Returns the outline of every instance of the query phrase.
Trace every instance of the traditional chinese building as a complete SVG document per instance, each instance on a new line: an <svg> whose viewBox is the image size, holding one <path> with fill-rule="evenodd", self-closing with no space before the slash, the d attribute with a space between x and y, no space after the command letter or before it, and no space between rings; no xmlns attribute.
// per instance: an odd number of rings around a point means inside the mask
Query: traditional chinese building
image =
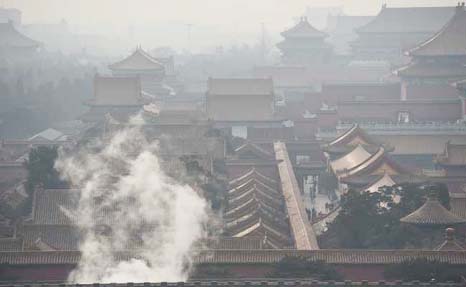
<svg viewBox="0 0 466 287"><path fill-rule="evenodd" d="M459 242L455 237L455 229L453 228L447 228L445 231L445 241L441 244L435 248L435 250L444 251L463 251L466 249L465 248L462 243Z"/></svg>
<svg viewBox="0 0 466 287"><path fill-rule="evenodd" d="M327 26L325 31L329 36L327 40L334 48L335 53L341 55L349 55L352 53L350 44L357 39L356 29L365 25L369 22L375 17L371 16L351 16L339 14L329 14L327 18Z"/></svg>
<svg viewBox="0 0 466 287"><path fill-rule="evenodd" d="M139 78L133 77L109 77L96 75L94 79L94 97L86 103L91 109L81 117L83 120L89 122L100 122L104 120L107 114L115 118L126 120L132 115L133 115L140 111L144 103L141 92L141 86Z"/></svg>
<svg viewBox="0 0 466 287"><path fill-rule="evenodd" d="M331 50L330 46L323 41L327 35L323 32L316 29L309 23L306 17L302 17L296 25L280 34L285 38L282 42L278 43L277 46L282 52L282 61L284 64L307 65L319 64L326 60L330 56Z"/></svg>
<svg viewBox="0 0 466 287"><path fill-rule="evenodd" d="M466 218L466 145L447 142L443 153L437 155L434 159L439 170L438 174L434 177L436 181L445 183L448 189L450 196L450 200L451 212L462 218Z"/></svg>
<svg viewBox="0 0 466 287"><path fill-rule="evenodd" d="M206 98L206 107L208 118L215 121L267 121L273 119L274 94L273 83L272 79L214 79L210 78L208 82L208 88Z"/></svg>
<svg viewBox="0 0 466 287"><path fill-rule="evenodd" d="M272 79L214 79L210 78L208 82L208 87L206 95L206 113L209 120L213 121L214 127L222 130L226 133L238 137L246 138L250 140L269 140L289 138L292 137L292 128L284 125L284 120L275 117L274 102L275 95Z"/></svg>
<svg viewBox="0 0 466 287"><path fill-rule="evenodd" d="M388 153L394 149L389 145L379 142L362 130L358 125L354 126L329 143L323 146L323 150L326 152L329 162L329 168L336 176L340 184L341 191L352 189L364 191L367 190L375 192L381 187L386 186L391 186L398 183L420 181L417 177L413 176L409 170L401 165Z"/></svg>
<svg viewBox="0 0 466 287"><path fill-rule="evenodd" d="M358 152L367 153L367 151L373 152L377 150L383 144L377 140L373 137L368 135L357 123L333 140L322 146L322 148L328 155L330 159L338 158L358 148ZM388 151L393 151L393 148L388 145L384 145Z"/></svg>
<svg viewBox="0 0 466 287"><path fill-rule="evenodd" d="M152 96L156 99L160 99L170 94L170 90L166 87L163 86L163 82L166 72L165 64L169 69L173 68L171 65L170 58L164 59L164 63L156 59L139 47L129 56L118 62L109 65L109 68L112 72L114 76L123 77L135 77L140 78L142 90Z"/></svg>
<svg viewBox="0 0 466 287"><path fill-rule="evenodd" d="M466 219L463 219L455 215L446 209L438 200L435 196L429 194L429 196L425 203L419 208L410 214L400 219L401 222L406 223L422 226L449 226L461 224L466 223Z"/></svg>
<svg viewBox="0 0 466 287"><path fill-rule="evenodd" d="M365 123L374 122L381 123L396 122L400 123L423 122L454 122L462 117L460 101L457 91L450 85L411 85L404 91L410 95L408 98L403 98L401 92L403 85L398 82L385 82L383 83L343 83L327 84L323 85L321 93L317 94L317 102L327 105L335 109L334 117L336 121Z"/></svg>
<svg viewBox="0 0 466 287"><path fill-rule="evenodd" d="M0 57L10 59L13 57L16 59L21 59L21 57L30 57L37 51L40 46L40 43L20 33L14 26L12 21L5 23L0 23Z"/></svg>
<svg viewBox="0 0 466 287"><path fill-rule="evenodd" d="M418 7L396 8L387 7L384 5L378 15L365 25L356 29L359 38L352 43L353 53L356 58L372 60L387 60L394 64L398 64L404 62L404 51L427 39L441 29L454 14L454 8L450 7Z"/></svg>
<svg viewBox="0 0 466 287"><path fill-rule="evenodd" d="M231 222L226 221L226 231L232 236L258 236L269 241L268 245L273 248L289 248L303 250L311 250L319 248L305 209L300 189L286 147L283 143L265 144L255 144L248 141L234 149L234 154L228 157L226 161L226 171L229 178L230 189L227 195L227 207L225 215ZM246 212L248 206L255 209Z"/></svg>
<svg viewBox="0 0 466 287"><path fill-rule="evenodd" d="M466 12L464 6L464 2L455 8L455 12L452 18L436 34L407 51L407 53L411 58L411 62L406 66L397 70L396 73L402 80L401 100L417 100L416 95L409 89L416 89L416 86L426 87L424 89L439 89L439 87L445 90L452 89L451 83L466 78L466 39L464 35L466 32ZM448 94L452 99L458 96L451 92L447 93L436 93L435 99L448 99ZM424 95L423 98L431 100Z"/></svg>
<svg viewBox="0 0 466 287"><path fill-rule="evenodd" d="M254 167L244 174L234 179L230 180L227 195L227 207L224 213L224 219L225 231L227 235L237 238L250 237L256 237L263 238L264 244L276 249L280 249L287 246L291 246L291 241L289 228L285 213L283 196L280 191L278 183L275 179L271 178L260 173Z"/></svg>

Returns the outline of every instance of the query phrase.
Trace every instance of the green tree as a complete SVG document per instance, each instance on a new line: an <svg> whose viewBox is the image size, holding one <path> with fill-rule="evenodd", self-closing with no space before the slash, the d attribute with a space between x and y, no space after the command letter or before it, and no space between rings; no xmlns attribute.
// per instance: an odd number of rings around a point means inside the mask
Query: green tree
<svg viewBox="0 0 466 287"><path fill-rule="evenodd" d="M424 203L427 195L432 192L436 192L444 205L449 207L449 198L447 189L444 185L434 184L402 184L391 187L382 188L379 192L362 192L350 191L341 198L341 212L328 227L328 229L319 239L323 248L359 248L363 249L374 248L387 249L413 247L422 247L426 244L425 237L435 237L432 233L440 237L443 230L433 231L427 231L417 227L400 223L400 218L414 211ZM426 236L426 232L430 232L429 236Z"/></svg>
<svg viewBox="0 0 466 287"><path fill-rule="evenodd" d="M37 187L41 186L45 188L56 188L65 187L66 183L61 180L57 171L54 167L55 162L58 156L57 147L52 147L40 146L36 148L31 150L29 154L29 158L26 164L28 176L26 184L26 189L29 195L32 195L33 190Z"/></svg>

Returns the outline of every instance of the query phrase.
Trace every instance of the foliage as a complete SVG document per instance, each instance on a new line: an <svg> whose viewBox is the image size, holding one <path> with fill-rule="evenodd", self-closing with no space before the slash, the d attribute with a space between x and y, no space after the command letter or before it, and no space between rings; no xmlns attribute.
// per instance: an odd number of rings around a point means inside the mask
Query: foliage
<svg viewBox="0 0 466 287"><path fill-rule="evenodd" d="M465 266L459 266L437 261L430 261L426 259L415 259L396 264L390 265L385 268L384 273L386 279L412 281L417 280L423 282L429 282L433 279L438 282L446 282L448 281L461 282L461 276L466 277L466 270Z"/></svg>
<svg viewBox="0 0 466 287"><path fill-rule="evenodd" d="M205 195L211 204L211 208L214 210L218 210L221 209L225 194L226 188L226 184L223 182L215 180L211 180L211 181L203 185L202 186L203 191L204 190L206 194Z"/></svg>
<svg viewBox="0 0 466 287"><path fill-rule="evenodd" d="M342 280L342 277L334 267L328 264L323 261L313 261L309 259L301 257L285 257L274 265L273 271L268 274L268 277L279 278L312 278L318 280Z"/></svg>
<svg viewBox="0 0 466 287"><path fill-rule="evenodd" d="M193 181L200 185L200 186L205 193L205 197L210 202L212 210L219 210L224 200L224 192L226 189L226 183L220 180L208 171L205 170L199 163L196 156L189 156L185 155L180 157L181 162L183 162L185 167L187 176L189 180Z"/></svg>
<svg viewBox="0 0 466 287"><path fill-rule="evenodd" d="M364 249L371 248L387 249L413 247L423 247L426 243L425 237L441 237L442 230L435 232L431 230L427 231L412 225L401 224L399 219L417 209L423 204L428 193L436 192L444 205L449 206L449 195L444 186L436 184L427 186L418 184L403 184L390 187L386 187L375 193L350 191L341 198L341 212L328 227L328 229L319 239L323 248L360 248ZM395 197L400 201L394 200Z"/></svg>
<svg viewBox="0 0 466 287"><path fill-rule="evenodd" d="M26 190L30 196L36 187L41 186L45 188L56 188L65 187L66 183L61 180L58 173L54 167L55 161L58 155L56 147L52 147L40 146L30 151L28 160L26 166L28 172L28 176L26 184Z"/></svg>
<svg viewBox="0 0 466 287"><path fill-rule="evenodd" d="M192 155L184 155L180 157L181 162L183 162L188 176L198 176L202 174L208 175L207 174L207 173L199 163L198 159L196 156Z"/></svg>
<svg viewBox="0 0 466 287"><path fill-rule="evenodd" d="M53 123L75 119L85 111L84 101L92 96L92 80L94 72L92 67L79 65L74 58L70 57L44 54L44 59L35 59L22 63L13 62L7 63L0 74L0 116L3 122L0 132L0 136L11 138L23 138L48 127ZM43 64L45 59L47 66Z"/></svg>

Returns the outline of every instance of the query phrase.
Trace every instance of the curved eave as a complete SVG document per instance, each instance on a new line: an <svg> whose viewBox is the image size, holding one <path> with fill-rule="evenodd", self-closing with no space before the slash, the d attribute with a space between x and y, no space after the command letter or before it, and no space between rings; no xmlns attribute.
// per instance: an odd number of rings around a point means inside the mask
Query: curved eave
<svg viewBox="0 0 466 287"><path fill-rule="evenodd" d="M443 28L431 37L417 46L407 51L407 55L415 57L420 56L437 56L441 55L456 56L466 56L466 47L462 47L463 49L462 53L454 52L452 53L448 51L448 47L443 46L445 43L440 44L437 48L442 47L440 49L445 51L428 51L430 45L434 45L436 42L440 41L444 42L446 40L451 40L447 33L456 33L459 31L451 31L451 29L455 29L454 25L462 27L463 31L458 32L463 32L458 35L454 35L454 37L460 39L465 36L466 28L466 11L464 10L464 6L461 5L456 7L456 11L454 15ZM447 35L447 39L439 39L444 36Z"/></svg>
<svg viewBox="0 0 466 287"><path fill-rule="evenodd" d="M438 200L432 199L429 198L420 208L408 215L400 219L401 222L406 223L420 225L428 226L437 225L454 225L459 224L466 223L466 219L459 218L455 215L442 206Z"/></svg>

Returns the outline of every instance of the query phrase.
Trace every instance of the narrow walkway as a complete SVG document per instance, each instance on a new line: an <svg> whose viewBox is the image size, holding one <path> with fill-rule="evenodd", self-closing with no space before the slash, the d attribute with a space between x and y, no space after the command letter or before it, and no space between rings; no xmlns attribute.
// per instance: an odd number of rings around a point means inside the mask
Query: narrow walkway
<svg viewBox="0 0 466 287"><path fill-rule="evenodd" d="M278 166L281 184L286 204L291 227L297 250L315 250L319 249L316 236L308 219L306 213L298 184L291 164L286 146L283 142L275 142L274 147L276 160L279 161Z"/></svg>

